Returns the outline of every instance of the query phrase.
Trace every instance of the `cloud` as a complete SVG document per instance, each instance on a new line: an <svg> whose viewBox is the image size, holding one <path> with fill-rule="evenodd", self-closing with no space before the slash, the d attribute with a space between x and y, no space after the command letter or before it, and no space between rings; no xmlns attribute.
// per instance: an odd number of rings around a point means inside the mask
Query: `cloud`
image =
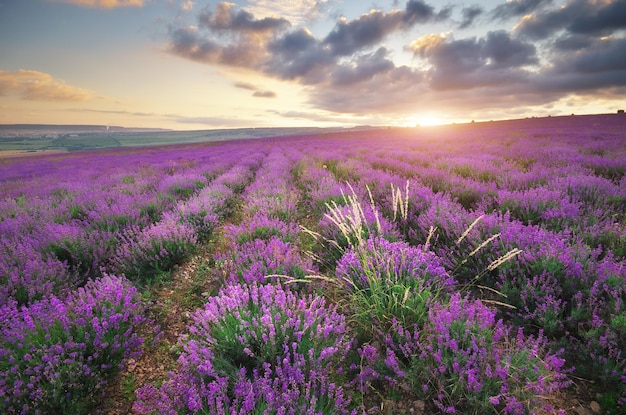
<svg viewBox="0 0 626 415"><path fill-rule="evenodd" d="M218 64L237 67L250 68L258 67L267 57L265 50L266 39L262 36L243 36L229 43L224 43L208 38L199 32L198 28L193 26L181 28L173 30L170 34L170 43L167 48L168 51L174 54L187 59L203 63L212 64Z"/></svg>
<svg viewBox="0 0 626 415"><path fill-rule="evenodd" d="M193 9L194 5L194 1L192 0L185 0L181 5L181 9L185 11L189 11Z"/></svg>
<svg viewBox="0 0 626 415"><path fill-rule="evenodd" d="M252 96L254 97L267 98L274 98L278 95L275 92L271 91L266 91L258 90L254 92Z"/></svg>
<svg viewBox="0 0 626 415"><path fill-rule="evenodd" d="M626 88L626 40L620 35L612 36L611 32L626 24L612 15L619 16L626 0L568 0L561 8L546 0L524 0L510 1L487 13L478 4L461 8L459 20L452 21L450 5L439 10L422 1L412 0L393 10L374 10L351 19L339 18L327 32L315 35L307 29L274 14L258 15L229 3L220 3L213 9L205 8L198 13L197 25L171 29L168 51L182 57L200 62L247 69L271 78L290 81L302 86L311 108L349 116L380 118L378 114L398 116L421 111L424 105L430 110L451 108L475 114L482 109L511 108L511 111L555 102L567 96L594 93L615 97ZM520 18L514 30L492 30L481 36L456 39L452 33L426 35L415 40L401 51L413 54L411 66L398 65L394 60L398 53L383 43L398 32L404 37L421 24L448 21L463 29L475 25L476 19L488 16L496 19ZM238 82L232 86L250 91L252 96L271 98L277 94L252 84ZM263 0L250 0L252 5L270 4ZM533 43L536 38L547 41Z"/></svg>
<svg viewBox="0 0 626 415"><path fill-rule="evenodd" d="M291 25L289 22L283 18L266 17L261 19L255 19L252 14L244 10L235 11L236 4L232 3L222 2L217 5L215 12L211 12L209 8L204 8L199 15L199 27L218 31L248 33L267 33L283 29Z"/></svg>
<svg viewBox="0 0 626 415"><path fill-rule="evenodd" d="M50 74L32 70L21 70L15 71L0 71L0 96L7 95L16 95L25 100L42 101L85 101L95 98L94 94L88 90L68 85L62 80L54 79Z"/></svg>
<svg viewBox="0 0 626 415"><path fill-rule="evenodd" d="M352 63L345 65L337 66L329 77L330 83L334 86L348 86L369 81L379 74L384 74L396 67L391 60L387 59L387 51L384 47L380 47L375 53L358 56Z"/></svg>
<svg viewBox="0 0 626 415"><path fill-rule="evenodd" d="M244 89L248 91L254 91L252 96L258 98L276 98L276 92L263 89L261 89L255 85L244 82L235 82L233 85L235 88Z"/></svg>
<svg viewBox="0 0 626 415"><path fill-rule="evenodd" d="M482 86L490 86L522 82L526 82L528 73L523 67L537 64L536 49L532 44L513 39L507 31L492 31L482 38L469 38L457 40L440 35L427 35L412 43L411 48L415 54L427 60L431 65L429 72L430 84L435 90L464 89L469 89Z"/></svg>
<svg viewBox="0 0 626 415"><path fill-rule="evenodd" d="M105 110L86 108L70 108L67 110L74 112L80 112L99 113L103 114L126 115L130 115L140 117L152 117L159 114L148 112L142 112L122 110Z"/></svg>
<svg viewBox="0 0 626 415"><path fill-rule="evenodd" d="M292 111L282 112L274 110L267 110L268 113L290 119L296 119L305 120L309 122L323 123L339 125L340 124L362 124L371 123L376 124L380 123L380 119L374 119L362 117L357 117L350 115L344 115L331 112L307 111Z"/></svg>
<svg viewBox="0 0 626 415"><path fill-rule="evenodd" d="M170 31L170 42L167 48L169 52L194 61L253 69L280 79L295 80L310 85L322 83L327 72L341 73L340 59L353 56L375 46L388 35L395 31L409 28L417 23L447 19L451 9L444 9L438 12L422 1L409 0L404 10L394 10L387 12L373 10L352 20L340 19L328 35L321 39L316 38L305 28L290 29L290 23L283 18L267 17L259 19L246 10L239 10L234 3L221 2L212 10L206 6L198 15L198 25L175 28ZM349 61L343 73L349 70L352 65ZM358 71L361 77L364 71Z"/></svg>
<svg viewBox="0 0 626 415"><path fill-rule="evenodd" d="M198 25L175 28L170 30L170 40L167 50L176 55L198 62L248 68L256 68L268 59L266 50L269 41L273 39L277 34L290 26L289 22L281 18L271 18L255 19L253 15L244 10L236 10L233 3L222 2L217 5L214 13L207 6L198 13Z"/></svg>
<svg viewBox="0 0 626 415"><path fill-rule="evenodd" d="M507 0L506 3L497 6L491 13L491 14L494 19L505 20L516 17L527 15L540 8L551 4L554 0Z"/></svg>
<svg viewBox="0 0 626 415"><path fill-rule="evenodd" d="M538 79L538 89L542 90L563 91L575 91L580 92L585 91L626 87L626 38L605 38L592 40L583 48L562 49L552 60L550 65L545 68Z"/></svg>
<svg viewBox="0 0 626 415"><path fill-rule="evenodd" d="M258 88L254 85L249 83L239 82L232 84L237 88L248 90L256 91L257 89Z"/></svg>
<svg viewBox="0 0 626 415"><path fill-rule="evenodd" d="M233 84L236 88L253 91L252 97L269 98L274 98L278 95L275 92L261 89L254 85L249 83L243 82L236 82Z"/></svg>
<svg viewBox="0 0 626 415"><path fill-rule="evenodd" d="M332 54L338 56L347 56L365 48L376 45L391 33L400 29L407 29L419 23L444 20L450 17L451 8L446 8L436 14L433 7L421 1L415 0L409 0L406 5L405 10L393 10L386 13L380 10L372 10L368 13L364 14L353 20L349 21L344 18L338 21L335 27L323 40L323 44L330 47Z"/></svg>
<svg viewBox="0 0 626 415"><path fill-rule="evenodd" d="M361 15L356 19L349 21L345 18L341 19L323 41L323 44L329 47L333 55L340 56L346 56L366 47L374 45L381 41L387 35L405 25L406 14L401 11L397 10L387 13L377 10L372 10L367 14Z"/></svg>
<svg viewBox="0 0 626 415"><path fill-rule="evenodd" d="M386 114L404 112L418 106L428 91L428 87L421 73L406 66L394 67L376 74L377 75L356 84L348 85L339 85L330 83L309 88L310 103L315 107L338 113L363 115Z"/></svg>
<svg viewBox="0 0 626 415"><path fill-rule="evenodd" d="M288 80L297 80L305 84L316 84L322 81L326 76L326 69L333 66L337 60L327 48L306 29L300 29L289 33L271 42L268 47L271 58L264 63L263 68L266 73L277 78Z"/></svg>
<svg viewBox="0 0 626 415"><path fill-rule="evenodd" d="M556 9L543 10L537 13L524 16L514 29L522 35L535 40L544 39L564 29L571 34L583 34L597 36L606 36L617 30L626 29L626 0L603 1L593 0L569 0L565 5Z"/></svg>
<svg viewBox="0 0 626 415"><path fill-rule="evenodd" d="M328 0L295 0L278 2L274 0L250 0L246 10L256 16L270 17L281 16L295 25L300 25L317 19L328 7Z"/></svg>
<svg viewBox="0 0 626 415"><path fill-rule="evenodd" d="M123 7L142 7L144 4L144 0L52 0L52 1L72 4L80 6L90 7L95 8L103 8L107 9Z"/></svg>
<svg viewBox="0 0 626 415"><path fill-rule="evenodd" d="M461 12L463 18L461 22L458 27L460 29L465 29L473 25L475 19L481 15L482 15L484 11L481 6L477 5L473 5L468 7L463 8Z"/></svg>

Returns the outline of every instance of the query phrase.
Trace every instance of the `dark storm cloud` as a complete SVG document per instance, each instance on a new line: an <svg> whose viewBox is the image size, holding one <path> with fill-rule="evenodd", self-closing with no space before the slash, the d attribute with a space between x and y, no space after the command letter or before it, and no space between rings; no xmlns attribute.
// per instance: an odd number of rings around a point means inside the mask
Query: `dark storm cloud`
<svg viewBox="0 0 626 415"><path fill-rule="evenodd" d="M538 60L536 56L536 50L535 45L511 38L509 32L501 31L487 32L487 36L482 45L482 50L483 58L491 59L493 67L506 68L517 67L537 64Z"/></svg>
<svg viewBox="0 0 626 415"><path fill-rule="evenodd" d="M595 7L589 10L590 15L581 15L568 26L568 30L573 33L589 34L600 33L626 28L626 0L618 0L605 5L597 4L593 4Z"/></svg>
<svg viewBox="0 0 626 415"><path fill-rule="evenodd" d="M594 39L590 37L583 35L566 35L558 38L554 41L553 46L554 51L558 53L560 52L581 50L590 47L594 43Z"/></svg>
<svg viewBox="0 0 626 415"><path fill-rule="evenodd" d="M269 32L283 29L291 25L289 22L282 18L265 18L258 20L250 13L244 10L235 11L235 4L223 2L217 5L215 12L211 12L209 8L204 8L200 13L198 17L199 23L199 27L211 29L219 31L246 32Z"/></svg>
<svg viewBox="0 0 626 415"><path fill-rule="evenodd" d="M412 0L407 2L403 19L407 24L411 25L417 23L423 23L427 22L431 20L435 17L435 12L433 7L429 5L424 2L416 0Z"/></svg>
<svg viewBox="0 0 626 415"><path fill-rule="evenodd" d="M458 27L460 29L464 29L470 27L474 22L476 18L483 14L484 10L478 5L471 5L473 6L466 7L461 10L462 20Z"/></svg>
<svg viewBox="0 0 626 415"><path fill-rule="evenodd" d="M617 0L609 2L603 2L588 0L571 0L563 6L556 9L544 10L521 20L517 27L519 33L531 39L545 39L556 32L564 29L568 32L574 34L582 34L600 36L607 35L617 30L626 28L626 0Z"/></svg>
<svg viewBox="0 0 626 415"><path fill-rule="evenodd" d="M554 0L512 0L514 1L509 1L496 7L491 13L494 19L505 20L512 18L526 15L543 6L551 4Z"/></svg>

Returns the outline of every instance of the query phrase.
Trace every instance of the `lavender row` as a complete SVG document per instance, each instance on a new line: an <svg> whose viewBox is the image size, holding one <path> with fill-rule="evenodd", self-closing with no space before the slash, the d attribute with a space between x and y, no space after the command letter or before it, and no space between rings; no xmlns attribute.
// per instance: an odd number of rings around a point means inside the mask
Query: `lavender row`
<svg viewBox="0 0 626 415"><path fill-rule="evenodd" d="M179 367L161 387L149 386L139 389L134 409L140 413L236 413L244 414L265 411L272 413L347 413L350 402L339 382L343 374L329 369L345 360L350 348L345 319L320 296L307 294L282 284L284 277L297 280L314 271L311 262L302 256L297 247L298 228L295 219L298 195L288 177L292 162L284 155L281 147L275 145L256 174L256 180L244 191L241 223L227 226L224 232L227 243L226 250L214 256L225 276L225 285L216 296L209 298L206 305L195 313L188 334L180 340L183 351L178 361Z"/></svg>

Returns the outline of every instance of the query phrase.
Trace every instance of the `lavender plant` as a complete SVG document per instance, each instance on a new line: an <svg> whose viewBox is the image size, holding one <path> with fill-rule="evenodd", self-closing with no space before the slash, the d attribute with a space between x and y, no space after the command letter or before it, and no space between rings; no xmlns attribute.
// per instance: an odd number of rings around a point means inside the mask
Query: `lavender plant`
<svg viewBox="0 0 626 415"><path fill-rule="evenodd" d="M63 300L55 296L21 307L15 302L0 307L0 400L0 412L10 414L34 413L85 414L102 398L106 380L115 373L127 358L137 357L143 340L137 335L138 327L147 322L143 307L135 289L124 279L111 276L105 276L79 289Z"/></svg>
<svg viewBox="0 0 626 415"><path fill-rule="evenodd" d="M301 256L295 244L282 241L278 236L272 236L268 239L255 239L237 246L233 249L224 253L217 254L214 259L224 270L229 280L243 283L264 282L267 276L276 274L283 275L296 279L300 279L310 273L313 269L313 265L310 259Z"/></svg>
<svg viewBox="0 0 626 415"><path fill-rule="evenodd" d="M178 222L174 215L164 217L162 221L142 230L134 229L122 236L122 241L117 250L113 266L114 270L122 273L128 278L139 283L144 283L150 281L162 271L169 271L173 265L178 263L192 252L196 246L197 237L194 231L186 225Z"/></svg>
<svg viewBox="0 0 626 415"><path fill-rule="evenodd" d="M219 183L214 183L200 191L189 199L179 203L175 211L181 223L188 225L194 230L198 237L199 241L204 241L208 240L217 225L230 214L234 197L233 191L228 187Z"/></svg>
<svg viewBox="0 0 626 415"><path fill-rule="evenodd" d="M447 301L434 303L428 313L427 323L423 326L404 326L397 321L387 337L384 363L387 369L396 377L398 385L405 382L418 397L429 400L443 413L457 413L478 414L494 412L509 414L535 413L549 404L542 398L566 386L564 361L559 355L548 352L546 339L540 335L536 337L525 337L521 330L515 331L500 320L495 320L496 313L485 306L479 301L470 301L455 293Z"/></svg>
<svg viewBox="0 0 626 415"><path fill-rule="evenodd" d="M277 218L271 217L259 212L248 219L237 225L231 225L227 227L226 231L231 237L237 245L242 245L248 242L251 242L257 239L268 240L272 237L276 237L286 243L292 243L296 242L299 231L298 226L294 223L287 223Z"/></svg>
<svg viewBox="0 0 626 415"><path fill-rule="evenodd" d="M175 414L181 412L191 413L244 414L270 413L347 414L349 402L337 380L341 378L341 365L350 347L344 318L321 297L307 296L299 294L277 285L260 285L253 283L249 285L234 284L224 287L216 297L210 298L204 308L193 314L189 335L181 338L183 351L179 359L179 369L159 388L152 386L143 387L137 392L138 400L134 407L139 413Z"/></svg>
<svg viewBox="0 0 626 415"><path fill-rule="evenodd" d="M48 257L33 248L32 244L26 240L20 241L0 240L0 306L5 306L15 301L19 307L55 295L65 297L77 281L76 277L69 272L67 266L56 258Z"/></svg>
<svg viewBox="0 0 626 415"><path fill-rule="evenodd" d="M392 322L397 321L406 326L421 326L425 323L430 305L436 299L447 296L455 281L441 265L435 254L420 246L412 247L403 242L390 242L383 238L377 237L368 240L362 244L346 252L342 258L338 261L335 274L338 279L344 282L349 294L356 319L360 326L370 337L378 330L385 332L392 327Z"/></svg>

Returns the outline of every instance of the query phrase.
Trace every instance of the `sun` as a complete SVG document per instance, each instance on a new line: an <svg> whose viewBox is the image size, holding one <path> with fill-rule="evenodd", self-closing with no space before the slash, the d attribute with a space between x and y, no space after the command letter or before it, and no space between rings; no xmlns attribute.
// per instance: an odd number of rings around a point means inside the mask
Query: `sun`
<svg viewBox="0 0 626 415"><path fill-rule="evenodd" d="M415 124L421 126L434 126L444 124L444 122L438 114L434 113L422 113L424 114L419 114L414 117L415 121L416 120Z"/></svg>
<svg viewBox="0 0 626 415"><path fill-rule="evenodd" d="M425 113L419 113L409 117L403 119L397 124L406 127L435 126L445 124L445 121L436 113L429 112Z"/></svg>

